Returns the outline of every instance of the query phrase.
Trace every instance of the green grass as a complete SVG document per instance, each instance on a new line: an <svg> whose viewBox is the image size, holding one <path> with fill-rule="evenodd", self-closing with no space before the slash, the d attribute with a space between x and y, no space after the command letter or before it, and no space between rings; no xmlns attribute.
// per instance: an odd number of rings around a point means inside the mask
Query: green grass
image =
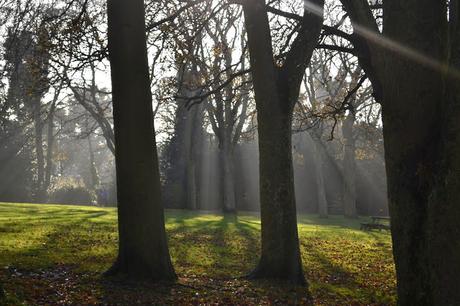
<svg viewBox="0 0 460 306"><path fill-rule="evenodd" d="M195 212L179 211L166 211L166 224L172 260L180 280L175 284L128 284L115 280L107 280L100 276L115 259L117 242L116 209L78 206L15 204L0 203L0 280L4 285L7 296L6 304L127 304L144 303L167 304L207 304L211 303L230 304L307 304L308 291L304 288L297 288L275 282L249 281L238 278L254 268L260 248L259 236L260 222L256 216L243 214L236 217L219 215L201 215ZM391 240L389 234L384 232L364 232L359 230L359 224L364 219L350 220L335 216L325 219L310 215L300 215L299 220L299 233L304 270L310 285L308 289L315 305L393 305L395 301L395 274L391 251Z"/></svg>

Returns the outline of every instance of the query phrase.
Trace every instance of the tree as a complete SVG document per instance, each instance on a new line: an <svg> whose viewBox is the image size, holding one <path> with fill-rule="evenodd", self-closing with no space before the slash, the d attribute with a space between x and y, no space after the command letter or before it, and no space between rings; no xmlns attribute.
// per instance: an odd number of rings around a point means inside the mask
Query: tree
<svg viewBox="0 0 460 306"><path fill-rule="evenodd" d="M210 75L214 83L218 80L221 84L223 76L229 83L220 91L217 84L211 85L209 91L215 93L205 102L208 116L212 129L218 141L220 169L220 182L222 193L222 206L224 211L230 213L236 213L235 168L235 148L241 136L243 128L247 118L249 99L248 81L244 73L240 78L235 78L234 74L246 71L246 58L244 32L239 34L237 25L241 15L241 9L228 6L223 14L215 16L206 26L207 32L213 43L212 51L206 57L202 51L202 61L199 68L205 72L206 83L210 83ZM242 53L236 65L234 51L239 38ZM210 64L205 63L205 58L209 58Z"/></svg>
<svg viewBox="0 0 460 306"><path fill-rule="evenodd" d="M187 17L177 19L180 23L187 22L186 30L182 30L181 35L177 34L172 35L175 41L174 57L177 75L173 82L164 81L164 91L168 91L169 86L174 85L173 91L177 92L174 101L175 106L173 132L163 153L165 160L165 166L164 170L165 180L164 188L165 198L169 207L178 207L192 209L198 209L201 205L200 175L201 163L200 155L204 138L203 117L203 104L191 105L189 101L201 91L197 88L201 78L195 62L190 60L197 51L198 47L201 43L201 34L195 27L199 26ZM193 38L196 32L199 33Z"/></svg>
<svg viewBox="0 0 460 306"><path fill-rule="evenodd" d="M0 197L1 201L12 202L27 202L31 200L31 192L30 187L33 182L33 169L31 165L33 158L32 150L27 143L27 138L23 131L23 127L17 122L9 120L1 115L0 117Z"/></svg>
<svg viewBox="0 0 460 306"><path fill-rule="evenodd" d="M357 190L356 183L357 178L356 151L356 142L354 130L354 126L356 119L356 115L359 110L359 108L365 101L366 96L357 96L356 92L365 78L359 79L361 68L357 67L355 71L346 71L351 75L350 90L345 98L346 100L348 111L342 123L343 149L343 193L344 215L350 218L357 218L357 208L356 204L357 200ZM347 68L346 62L343 67Z"/></svg>
<svg viewBox="0 0 460 306"><path fill-rule="evenodd" d="M33 122L34 132L34 142L36 169L34 184L34 198L37 200L43 200L45 193L44 187L45 175L45 158L43 148L43 133L44 121L42 117L42 98L47 91L49 86L47 75L48 71L49 54L47 50L47 38L45 32L40 28L37 33L26 31L21 32L19 35L10 30L8 39L5 43L5 58L7 62L10 84L8 91L8 103L14 104L16 108L20 108L22 103L25 110L25 116Z"/></svg>
<svg viewBox="0 0 460 306"><path fill-rule="evenodd" d="M160 184L156 145L154 137L153 113L147 57L144 12L144 3L140 0L127 2L123 0L110 0L107 7L108 19L109 57L111 65L115 134L118 208L119 248L117 260L107 273L109 275L119 274L134 278L145 278L153 280L174 280L176 276L171 263L165 232L163 207L161 203Z"/></svg>
<svg viewBox="0 0 460 306"><path fill-rule="evenodd" d="M166 172L167 182L165 190L168 194L168 198L175 204L180 203L183 207L194 210L200 207L200 171L201 162L199 157L203 148L204 133L203 122L203 104L194 105L189 108L189 102L188 98L195 96L197 91L195 83L199 80L199 75L195 66L189 67L185 64L182 64L177 77L179 86L174 126L174 133L168 145L167 152L170 165Z"/></svg>
<svg viewBox="0 0 460 306"><path fill-rule="evenodd" d="M214 134L218 144L219 164L219 194L222 199L222 209L227 212L235 212L236 208L235 179L234 175L235 161L234 150L240 138L246 119L249 99L245 65L247 55L240 7L231 6L225 3L219 10L213 10L213 6L220 3L213 1L204 1L190 8L190 12L177 16L175 24L166 28L170 31L175 44L174 52L178 74L174 84L177 88L177 95L174 101L177 105L174 126L174 135L165 151L167 159L165 190L169 198L181 203L186 203L185 207L195 208L207 197L205 189L201 190L204 171L203 167L206 163L201 160L199 151L203 151L203 146L208 142L203 137L207 132L203 125L207 123ZM182 192L176 189L182 185ZM242 55L235 56L240 50ZM182 201L175 200L184 197Z"/></svg>
<svg viewBox="0 0 460 306"><path fill-rule="evenodd" d="M334 103L339 95L341 84L336 84L330 77L331 64L333 57L327 55L323 52L316 51L311 60L309 68L309 72L304 79L305 95L305 99L301 99L297 105L294 113L296 129L301 130L306 128L313 141L313 155L315 167L317 194L317 208L319 216L323 218L328 217L329 209L329 204L327 200L324 173L327 169L325 164L331 160L330 154L327 147L328 143L323 140L325 133L330 138L328 131L330 125L326 114L329 103Z"/></svg>
<svg viewBox="0 0 460 306"><path fill-rule="evenodd" d="M460 292L457 287L460 280L460 242L458 221L460 217L460 150L459 109L460 93L458 89L460 60L459 1L397 0L383 1L383 33L367 0L354 1L341 0L351 19L354 29L353 40L360 63L372 82L375 98L382 103L382 109L389 204L392 227L393 249L398 281L398 305L460 305Z"/></svg>
<svg viewBox="0 0 460 306"><path fill-rule="evenodd" d="M255 270L251 273L250 278L276 278L288 280L294 283L304 284L305 280L302 270L298 237L293 174L291 135L293 109L298 99L300 86L313 51L317 44L323 19L322 12L324 1L320 0L304 2L304 14L300 21L296 38L292 43L283 63L275 62L266 4L264 0L249 0L243 2L243 6L250 58L251 69L256 103L258 125L261 215L262 229L262 251L259 263Z"/></svg>

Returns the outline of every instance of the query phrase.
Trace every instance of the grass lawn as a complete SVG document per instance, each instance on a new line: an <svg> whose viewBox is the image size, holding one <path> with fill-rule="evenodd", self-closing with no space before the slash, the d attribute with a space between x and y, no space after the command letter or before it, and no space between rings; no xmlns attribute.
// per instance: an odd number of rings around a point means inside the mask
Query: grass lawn
<svg viewBox="0 0 460 306"><path fill-rule="evenodd" d="M240 278L254 267L260 247L259 236L260 222L257 217L243 214L236 217L220 215L206 215L185 211L167 211L167 230L171 255L179 280L174 284L126 283L116 279L105 279L100 275L115 260L117 243L116 209L78 206L19 204L0 203L0 280L6 292L6 305L84 305L93 304L114 305L150 304L163 305L233 304L246 305L273 304L281 305L294 304L307 304L308 290L316 305L395 305L395 274L391 251L390 234L383 232L364 232L359 230L359 223L364 220L349 220L339 217L320 219L312 215L299 215L299 229L304 270L309 283L309 289L294 287L277 282L249 281Z"/></svg>

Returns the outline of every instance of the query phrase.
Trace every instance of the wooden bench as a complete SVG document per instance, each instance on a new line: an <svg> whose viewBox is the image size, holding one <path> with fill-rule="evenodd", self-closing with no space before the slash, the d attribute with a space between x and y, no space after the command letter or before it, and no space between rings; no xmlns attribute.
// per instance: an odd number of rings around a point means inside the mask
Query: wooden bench
<svg viewBox="0 0 460 306"><path fill-rule="evenodd" d="M368 223L361 223L360 229L365 231L369 231L374 229L378 229L379 231L384 230L390 230L391 228L389 224L382 223L385 221L390 221L390 217L378 216L371 216L371 218L372 222Z"/></svg>

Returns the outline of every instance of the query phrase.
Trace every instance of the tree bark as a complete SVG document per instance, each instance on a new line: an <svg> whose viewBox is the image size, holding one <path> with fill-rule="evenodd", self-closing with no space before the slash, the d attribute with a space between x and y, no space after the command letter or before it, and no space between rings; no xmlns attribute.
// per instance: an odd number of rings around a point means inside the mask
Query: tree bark
<svg viewBox="0 0 460 306"><path fill-rule="evenodd" d="M165 280L169 281L177 279L171 263L167 242L164 223L164 214L161 201L159 172L154 130L152 103L147 57L144 11L144 3L140 0L127 1L121 0L108 0L108 19L109 57L111 66L116 152L115 156L117 177L119 247L117 260L107 273L109 275L123 275L134 279Z"/></svg>
<svg viewBox="0 0 460 306"><path fill-rule="evenodd" d="M262 251L259 264L250 276L257 278L276 278L288 280L294 283L301 284L306 284L301 263L298 235L293 172L291 138L291 127L292 119L289 114L284 114L280 112L264 111L258 109L259 160L260 182L261 218L262 226Z"/></svg>
<svg viewBox="0 0 460 306"><path fill-rule="evenodd" d="M428 239L432 244L430 255L433 262L432 267L436 269L432 272L433 295L434 305L460 305L460 292L457 287L460 282L460 228L459 224L460 216L460 110L460 79L459 75L460 63L460 27L459 23L460 7L458 0L451 0L449 9L450 31L450 63L449 76L446 83L447 93L447 104L445 108L446 117L443 121L443 156L440 162L440 174L428 205L430 209L431 219L429 223Z"/></svg>
<svg viewBox="0 0 460 306"><path fill-rule="evenodd" d="M386 52L383 85L384 94L383 107L383 117L385 148L385 156L388 180L389 207L392 220L393 251L397 270L398 286L398 304L403 305L459 305L460 299L452 300L448 302L450 298L459 297L458 292L451 296L438 297L442 301L449 303L437 303L435 287L440 287L434 283L433 276L438 274L441 262L429 256L434 246L451 249L449 245L459 239L457 234L448 231L441 235L443 231L451 226L447 223L438 228L430 228L430 223L438 219L440 206L446 207L447 202L438 201L431 203L432 192L436 190L435 177L444 180L440 175L438 161L444 158L440 141L444 135L441 127L445 100L443 77L441 73L402 55L398 49ZM443 22L446 16L445 5L431 1L394 1L385 4L385 34L391 39L426 55L433 60L443 61L445 36ZM452 278L450 273L445 276L451 283L442 282L448 287L458 284L460 274ZM449 263L452 269L458 271L460 252L457 259ZM429 235L433 229L438 236Z"/></svg>

